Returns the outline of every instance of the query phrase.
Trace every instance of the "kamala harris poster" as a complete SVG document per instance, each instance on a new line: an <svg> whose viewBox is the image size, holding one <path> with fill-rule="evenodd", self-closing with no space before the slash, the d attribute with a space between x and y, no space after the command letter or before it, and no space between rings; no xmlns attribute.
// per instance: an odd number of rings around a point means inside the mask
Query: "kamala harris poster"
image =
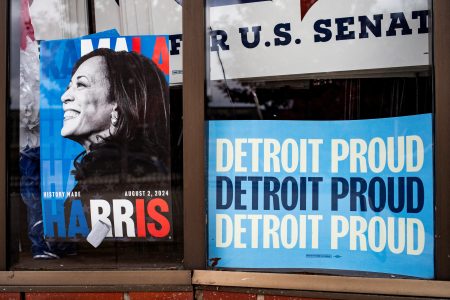
<svg viewBox="0 0 450 300"><path fill-rule="evenodd" d="M155 241L172 239L172 204L170 188L170 126L168 89L169 75L168 36L122 36L101 34L83 38L41 42L41 104L40 108L41 134L41 189L45 237L49 239L67 239L81 241L86 239L97 247L105 237L123 240L146 240Z"/></svg>

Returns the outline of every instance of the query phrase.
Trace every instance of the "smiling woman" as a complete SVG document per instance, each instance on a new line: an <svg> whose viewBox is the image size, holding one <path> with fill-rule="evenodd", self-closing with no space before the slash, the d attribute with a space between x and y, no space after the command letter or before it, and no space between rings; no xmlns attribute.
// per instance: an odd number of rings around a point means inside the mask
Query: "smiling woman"
<svg viewBox="0 0 450 300"><path fill-rule="evenodd" d="M139 207L130 206L128 202L119 202L113 199L124 199L124 191L150 188L155 191L170 190L168 101L168 87L164 74L151 60L137 53L121 51L117 52L107 49L98 49L84 56L75 64L68 87L61 97L64 113L63 125L61 135L82 145L86 149L75 158L73 174L77 183L70 194L68 192L65 207L67 237L77 239L79 235L86 236L90 227L94 232L96 223L106 224L108 236L112 236L110 229L115 228L114 232L121 232L124 224L127 229L126 234L115 234L116 237L136 237L135 227L129 216L139 214ZM146 238L145 230L137 233L139 238ZM158 225L168 233L169 228L162 228L162 223L169 223L164 219ZM108 212L114 211L114 221L110 220ZM148 196L153 196L152 192L148 191ZM160 211L166 210L162 205ZM144 212L142 203L142 216Z"/></svg>
<svg viewBox="0 0 450 300"><path fill-rule="evenodd" d="M99 142L100 138L105 139L115 132L115 125L117 125L117 105L115 101L109 101L108 97L110 84L105 75L106 71L104 58L101 56L94 56L83 62L76 70L66 91L61 98L63 103L64 115L64 124L60 134L64 137L69 138L81 144L85 149L88 152L91 145Z"/></svg>

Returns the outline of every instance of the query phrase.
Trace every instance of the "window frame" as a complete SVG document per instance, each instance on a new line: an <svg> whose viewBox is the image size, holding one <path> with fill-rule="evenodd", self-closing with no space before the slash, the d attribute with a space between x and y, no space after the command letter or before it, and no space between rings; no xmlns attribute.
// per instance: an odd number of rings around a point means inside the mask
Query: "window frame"
<svg viewBox="0 0 450 300"><path fill-rule="evenodd" d="M0 173L3 179L0 182L0 270L6 270L6 248L7 250L6 241L6 202L7 198L6 187L7 180L6 165L6 117L8 94L8 89L7 89L9 65L7 50L9 46L8 42L9 7L7 1L0 1L0 20L2 20L0 26L0 44L5 46L0 47L0 65L2 66L0 69L0 99L3 99L4 103L0 109L0 118L4 121L0 123Z"/></svg>
<svg viewBox="0 0 450 300"><path fill-rule="evenodd" d="M183 68L184 72L183 93L183 172L184 210L184 266L186 270L114 271L7 271L7 169L6 165L7 151L6 139L7 133L6 121L9 65L8 46L10 1L0 1L0 44L0 81L0 97L5 101L0 110L2 121L0 127L0 174L4 177L0 184L0 285L7 290L26 291L30 288L46 291L90 291L169 290L192 290L192 284L200 286L216 286L307 291L315 291L335 293L349 293L348 299L355 293L382 295L442 297L450 295L450 247L450 201L445 201L450 192L450 186L447 182L450 172L450 122L450 87L448 83L450 79L450 32L445 29L450 28L450 1L442 0L433 0L433 30L432 37L435 107L434 111L435 133L435 165L440 167L435 169L436 239L435 280L385 279L329 276L325 275L307 275L252 272L216 271L206 270L206 242L205 129L204 118L205 114L206 52L205 1L201 0L184 1L183 12ZM191 269L194 273L191 282Z"/></svg>
<svg viewBox="0 0 450 300"><path fill-rule="evenodd" d="M435 166L434 170L435 178L435 270L436 280L450 280L450 220L448 216L450 215L450 201L447 200L450 193L450 186L447 180L450 176L450 159L448 155L450 151L450 104L448 100L450 96L450 54L448 50L450 47L450 36L449 31L445 29L450 27L450 21L448 17L450 14L450 2L443 0L433 0L432 12L433 26L433 32L431 41L432 45L430 49L433 49L433 59L432 64L434 73L434 96L435 100L434 115Z"/></svg>
<svg viewBox="0 0 450 300"><path fill-rule="evenodd" d="M450 212L450 201L446 201L446 195L450 195L450 186L446 180L450 175L450 159L447 154L450 153L450 103L446 100L450 98L450 54L448 50L450 46L450 33L445 29L450 27L450 20L446 16L450 15L450 2L443 0L431 0L432 22L430 36L430 49L432 49L432 72L434 80L434 135L435 166L440 166L434 168L435 202L435 280L420 280L396 279L396 289L392 290L392 294L425 296L419 291L426 287L419 283L438 283L437 287L431 288L429 297L432 291L438 292L438 288L444 290L449 295L449 282L443 280L450 280L450 220L448 216ZM316 275L306 275L284 274L286 281L280 280L284 283L274 286L267 283L277 278L278 274L238 272L195 271L192 283L202 285L231 286L244 286L256 288L309 289L303 282L316 282L304 279L315 278L318 282L322 282L324 290L327 290L328 281L334 276ZM198 110L197 116L204 115L205 94L202 99L190 97L189 91L185 91L184 104L195 101L190 105ZM194 70L186 69L190 65L185 65L184 74L185 78L189 76L197 76L198 81L195 90L206 84L199 79L205 79L206 75L197 74ZM204 144L194 142L191 148L185 148L185 152L204 156ZM355 289L361 292L371 292L367 287L381 279L367 278L357 278L363 282L362 287ZM352 277L341 277L340 283L332 291L341 291L348 286L346 278L351 281ZM201 14L192 19L197 23L196 28L206 33L204 19L200 20ZM200 124L196 129L190 128L195 132L201 132L205 124ZM183 59L192 59L194 64L199 62L194 55L193 57ZM391 294L385 286L379 292L385 291ZM205 41L199 39L197 43L202 45ZM244 278L246 279L244 284L241 283ZM189 196L194 197L195 192ZM264 280L268 276L269 281ZM395 279L383 279L389 281ZM201 188L199 184L197 191ZM202 167L205 168L204 161Z"/></svg>

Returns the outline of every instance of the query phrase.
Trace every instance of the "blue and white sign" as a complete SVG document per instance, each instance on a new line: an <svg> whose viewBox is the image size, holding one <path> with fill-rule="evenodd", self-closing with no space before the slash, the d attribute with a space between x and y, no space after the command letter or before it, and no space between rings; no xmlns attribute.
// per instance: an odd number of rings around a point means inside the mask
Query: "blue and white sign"
<svg viewBox="0 0 450 300"><path fill-rule="evenodd" d="M209 259L218 268L283 269L330 269L373 272L428 278L434 278L433 156L432 133L432 114L383 119L348 121L208 121L208 203Z"/></svg>

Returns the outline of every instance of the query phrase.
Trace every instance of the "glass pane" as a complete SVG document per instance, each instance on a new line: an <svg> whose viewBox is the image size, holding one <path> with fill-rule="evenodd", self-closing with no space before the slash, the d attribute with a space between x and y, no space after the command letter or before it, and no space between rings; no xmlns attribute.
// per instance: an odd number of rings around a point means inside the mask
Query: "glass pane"
<svg viewBox="0 0 450 300"><path fill-rule="evenodd" d="M298 272L306 272L391 277L405 276L434 278L434 256L432 108L433 104L429 41L430 8L427 0L365 1L350 0L254 1L210 0L208 10L209 49L206 116L208 135L208 251L210 267L220 268Z"/></svg>
<svg viewBox="0 0 450 300"><path fill-rule="evenodd" d="M183 236L181 107L182 103L182 80L179 60L181 47L181 7L176 1L162 8L158 1L84 1L25 0L11 3L11 103L9 111L9 154L10 268L14 270L46 269L53 270L88 269L115 269L182 268ZM174 26L161 16L170 14L180 26Z"/></svg>

